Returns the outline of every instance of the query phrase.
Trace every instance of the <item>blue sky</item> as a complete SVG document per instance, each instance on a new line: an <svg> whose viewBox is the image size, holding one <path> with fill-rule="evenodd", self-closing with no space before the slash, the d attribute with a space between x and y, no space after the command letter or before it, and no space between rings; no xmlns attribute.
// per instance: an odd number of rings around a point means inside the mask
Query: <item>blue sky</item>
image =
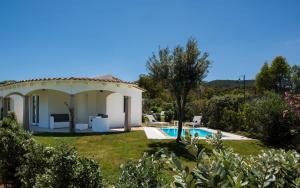
<svg viewBox="0 0 300 188"><path fill-rule="evenodd" d="M246 0L208 1L194 0L153 0L149 1L133 0L106 1L78 0L23 0L17 1L1 0L0 5L0 80L16 80L47 77L91 76L110 73L125 80L132 81L138 79L139 74L147 73L145 64L149 56L158 51L159 47L173 47L178 44L184 45L189 37L193 37L197 39L201 50L210 53L209 59L213 62L206 80L223 79L236 79L245 72L247 79L254 78L264 61L271 61L276 55L282 55L286 57L290 64L300 64L300 0Z"/></svg>

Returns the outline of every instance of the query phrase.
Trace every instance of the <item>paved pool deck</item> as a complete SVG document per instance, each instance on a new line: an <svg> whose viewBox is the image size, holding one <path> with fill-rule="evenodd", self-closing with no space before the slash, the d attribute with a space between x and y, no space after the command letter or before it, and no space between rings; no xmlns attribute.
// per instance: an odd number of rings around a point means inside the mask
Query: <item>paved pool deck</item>
<svg viewBox="0 0 300 188"><path fill-rule="evenodd" d="M160 140L165 139L176 139L176 137L173 137L169 136L161 130L159 129L161 128L153 127L144 127L144 130L146 135L148 139L156 139ZM247 137L234 134L222 131L222 135L223 133L224 137L222 137L222 140L254 140L252 139ZM217 130L212 129L204 127L198 127L201 129L209 132L216 133L217 133ZM199 139L207 139L204 137L199 137ZM184 127L187 129L190 127ZM174 128L173 126L172 128Z"/></svg>

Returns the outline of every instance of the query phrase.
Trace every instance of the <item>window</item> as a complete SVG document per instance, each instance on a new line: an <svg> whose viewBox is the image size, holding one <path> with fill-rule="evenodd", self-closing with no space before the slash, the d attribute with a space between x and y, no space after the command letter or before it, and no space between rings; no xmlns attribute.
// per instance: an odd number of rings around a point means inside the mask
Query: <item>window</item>
<svg viewBox="0 0 300 188"><path fill-rule="evenodd" d="M39 123L39 96L35 96L37 95L33 96L32 97L32 123L35 124Z"/></svg>

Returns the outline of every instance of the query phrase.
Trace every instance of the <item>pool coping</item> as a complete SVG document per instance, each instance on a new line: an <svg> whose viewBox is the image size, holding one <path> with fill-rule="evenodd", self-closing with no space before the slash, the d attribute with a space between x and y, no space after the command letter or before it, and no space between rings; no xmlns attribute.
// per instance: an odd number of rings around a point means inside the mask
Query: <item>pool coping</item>
<svg viewBox="0 0 300 188"><path fill-rule="evenodd" d="M176 137L169 136L159 128L165 128L163 127L144 127L144 131L148 139L155 139L159 140L170 139L176 139ZM222 131L220 132L225 136L221 138L223 139L221 140L254 140L254 139L243 136L237 135L235 134ZM217 133L218 130L211 129L206 127L195 127L203 130L214 133ZM164 127L167 128L178 128L173 126L167 126L169 127ZM199 139L206 140L206 138L204 137L199 137ZM183 127L186 128L192 128L190 127Z"/></svg>

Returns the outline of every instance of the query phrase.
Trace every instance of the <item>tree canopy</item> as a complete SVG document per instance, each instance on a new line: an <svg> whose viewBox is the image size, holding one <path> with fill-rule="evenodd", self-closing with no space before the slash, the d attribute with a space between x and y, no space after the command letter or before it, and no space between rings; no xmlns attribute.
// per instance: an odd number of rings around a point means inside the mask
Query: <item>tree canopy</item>
<svg viewBox="0 0 300 188"><path fill-rule="evenodd" d="M283 93L283 92L291 89L291 68L287 61L284 57L280 56L276 56L270 65L267 64L269 63L265 63L256 77L256 87L260 93L266 90L272 90L278 93Z"/></svg>
<svg viewBox="0 0 300 188"><path fill-rule="evenodd" d="M259 92L261 92L265 90L271 90L272 88L272 80L269 67L268 63L265 63L261 69L261 71L257 74L256 79L256 87Z"/></svg>
<svg viewBox="0 0 300 188"><path fill-rule="evenodd" d="M292 86L292 90L296 93L300 94L300 66L298 65L294 65L291 69L291 74Z"/></svg>
<svg viewBox="0 0 300 188"><path fill-rule="evenodd" d="M179 123L177 141L179 141L182 129L182 123L184 116L187 97L191 89L195 88L204 79L208 72L208 68L210 64L207 53L201 53L198 47L196 40L190 39L187 43L185 48L179 45L175 47L171 54L169 48L160 49L158 54L158 58L154 53L149 59L147 63L147 67L149 71L149 75L155 79L161 81L163 84L170 92L175 99L178 112L178 117Z"/></svg>

